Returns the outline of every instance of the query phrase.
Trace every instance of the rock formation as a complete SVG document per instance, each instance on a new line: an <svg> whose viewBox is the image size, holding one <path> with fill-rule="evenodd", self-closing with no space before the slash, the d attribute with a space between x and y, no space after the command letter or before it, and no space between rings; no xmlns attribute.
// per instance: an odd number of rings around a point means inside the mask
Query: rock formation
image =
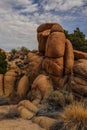
<svg viewBox="0 0 87 130"><path fill-rule="evenodd" d="M8 69L5 75L0 74L0 96L12 97L16 96L20 98L20 100L24 99L27 95L28 93L29 98L33 99L33 92L38 93L35 95L40 95L35 97L41 98L40 99L40 101L43 97L44 99L43 94L44 93L45 96L46 89L50 86L50 92L52 89L63 89L69 91L73 91L75 94L78 93L82 96L87 96L87 83L86 79L87 75L86 68L87 70L86 64L87 60L87 54L79 51L73 50L73 48L71 42L67 39L66 38L62 26L56 23L44 23L46 24L41 24L37 29L38 50L39 51L29 51L25 52L19 51L14 54L10 53L5 53L7 54L7 58L8 64L9 64ZM42 92L42 87L44 91L45 92ZM41 87L41 83L43 84ZM37 91L35 90L39 90L39 92Z"/></svg>
<svg viewBox="0 0 87 130"><path fill-rule="evenodd" d="M78 107L74 107L76 105L80 107L80 104L74 104L72 105L73 102L83 99L86 105L82 105L80 110L84 113L81 113L77 111L76 119L80 116L83 120L84 123L85 120L85 123L80 125L81 122L82 124L82 120L78 120L79 125L74 127L73 126L73 130L77 130L78 126L82 128L87 128L86 124L87 120L87 100L86 102L87 96L87 53L84 53L79 51L73 50L72 43L67 39L66 39L63 28L59 24L55 23L47 23L40 25L37 29L38 51L30 51L26 53L24 52L18 52L13 55L12 53L7 54L7 60L9 64L7 72L4 74L0 74L0 104L3 105L4 103L13 104L19 104L16 106L17 112L17 113L12 111L11 115L17 114L17 116L21 116L22 118L30 120L30 119L34 122L38 124L42 127L48 130L55 130L58 128L59 130L64 127L65 130L65 125L64 118L61 118L61 113L63 112L66 117L67 120L69 117L67 118L66 114L70 115L70 120L72 116L72 113L68 114L68 110L70 112L73 106L73 111L71 111L75 113L74 108L77 110ZM66 130L67 129L69 129L71 125L68 122ZM9 116L8 112L5 116ZM24 99L28 99L29 100L24 100ZM83 119L83 115L85 118ZM75 124L76 126L76 121Z"/></svg>
<svg viewBox="0 0 87 130"><path fill-rule="evenodd" d="M61 78L64 75L72 73L74 64L74 57L72 45L68 39L66 39L63 28L58 24L56 23L48 23L40 25L37 29L38 35L37 33L38 41L38 45L39 43L38 49L39 47L39 52L43 54L44 56L43 62L42 64L42 68L51 78L55 87L56 88L58 84L58 82Z"/></svg>

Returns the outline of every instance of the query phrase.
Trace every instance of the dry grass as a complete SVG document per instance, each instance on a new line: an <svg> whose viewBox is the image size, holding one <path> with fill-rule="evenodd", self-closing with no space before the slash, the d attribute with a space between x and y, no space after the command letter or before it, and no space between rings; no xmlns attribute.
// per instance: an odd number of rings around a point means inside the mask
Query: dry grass
<svg viewBox="0 0 87 130"><path fill-rule="evenodd" d="M60 121L57 122L59 123L54 124L51 128L51 130L87 130L87 107L82 103L74 103L70 105L66 107L65 107L64 111L61 113L60 117Z"/></svg>
<svg viewBox="0 0 87 130"><path fill-rule="evenodd" d="M79 130L81 126L82 129L81 130L83 130L85 128L87 128L87 107L85 107L83 103L76 103L74 104L73 104L65 108L64 112L61 114L61 117L65 125L66 126L71 125L69 126L73 125L71 126L74 127L74 130L76 126L76 130L78 130L79 127Z"/></svg>

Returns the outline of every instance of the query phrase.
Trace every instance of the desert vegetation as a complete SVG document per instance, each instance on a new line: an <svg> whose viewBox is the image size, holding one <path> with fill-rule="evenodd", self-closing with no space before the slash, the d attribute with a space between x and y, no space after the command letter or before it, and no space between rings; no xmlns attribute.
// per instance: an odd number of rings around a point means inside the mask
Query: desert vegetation
<svg viewBox="0 0 87 130"><path fill-rule="evenodd" d="M7 65L6 56L4 52L0 52L0 74L5 74L7 70Z"/></svg>
<svg viewBox="0 0 87 130"><path fill-rule="evenodd" d="M82 52L87 52L87 41L86 37L84 33L79 30L81 29L77 27L73 32L74 33L69 33L69 32L65 30L65 34L67 38L71 41L72 44L74 49L77 50L84 51Z"/></svg>

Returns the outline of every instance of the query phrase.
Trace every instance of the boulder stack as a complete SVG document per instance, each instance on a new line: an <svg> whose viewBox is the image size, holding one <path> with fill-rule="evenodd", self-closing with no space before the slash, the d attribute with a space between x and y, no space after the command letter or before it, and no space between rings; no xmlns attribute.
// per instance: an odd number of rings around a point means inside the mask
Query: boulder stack
<svg viewBox="0 0 87 130"><path fill-rule="evenodd" d="M38 46L39 52L42 52L40 53L44 54L46 49L46 44L48 37L50 34L50 32L53 32L55 30L59 30L59 32L63 32L63 29L59 24L55 23L44 23L46 24L41 24L37 29L37 34L38 44L39 42ZM55 28L54 26L55 24Z"/></svg>
<svg viewBox="0 0 87 130"><path fill-rule="evenodd" d="M68 39L66 39L63 28L59 24L55 23L48 23L40 25L37 29L37 35L39 47L39 52L43 54L45 57L42 64L42 68L52 79L54 86L57 86L58 84L58 82L63 75L72 73L73 68L74 64L74 57L72 45Z"/></svg>

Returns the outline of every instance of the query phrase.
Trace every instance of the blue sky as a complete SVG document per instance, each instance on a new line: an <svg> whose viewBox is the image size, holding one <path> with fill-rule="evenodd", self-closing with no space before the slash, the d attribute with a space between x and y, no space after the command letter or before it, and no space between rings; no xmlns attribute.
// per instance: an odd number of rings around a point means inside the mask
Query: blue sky
<svg viewBox="0 0 87 130"><path fill-rule="evenodd" d="M73 30L77 27L81 28L80 29L86 36L87 38L87 0L0 0L0 48L1 48L7 51L12 50L10 49L15 48L23 46L27 47L32 50L33 49L37 49L38 47L36 30L38 26L39 25L46 22L56 22L62 25L64 29L68 30L69 32L73 32Z"/></svg>

